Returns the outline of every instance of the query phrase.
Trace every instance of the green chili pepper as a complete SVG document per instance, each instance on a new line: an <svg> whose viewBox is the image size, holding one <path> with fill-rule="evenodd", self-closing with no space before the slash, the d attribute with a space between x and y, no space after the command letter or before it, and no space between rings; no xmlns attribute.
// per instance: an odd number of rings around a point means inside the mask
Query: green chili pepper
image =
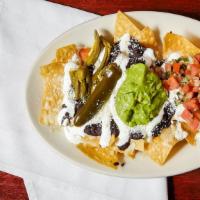
<svg viewBox="0 0 200 200"><path fill-rule="evenodd" d="M94 74L92 80L92 90L94 89L96 85L99 81L101 76L101 72L106 65L109 59L110 55L111 48L111 44L105 39L101 36L100 39L101 37L101 41L105 50L104 51L104 55L100 65Z"/></svg>
<svg viewBox="0 0 200 200"><path fill-rule="evenodd" d="M78 100L83 98L88 94L89 90L89 85L91 85L91 75L90 75L88 67L84 66L79 66L79 68L75 70L71 70L70 72L70 76L75 95L75 99Z"/></svg>
<svg viewBox="0 0 200 200"><path fill-rule="evenodd" d="M185 62L189 62L189 59L186 57L181 57L176 60L178 62L182 61Z"/></svg>
<svg viewBox="0 0 200 200"><path fill-rule="evenodd" d="M92 47L86 60L85 61L85 65L88 66L93 65L96 61L100 53L101 47L101 41L98 33L95 29L94 36L94 43Z"/></svg>
<svg viewBox="0 0 200 200"><path fill-rule="evenodd" d="M189 81L189 77L187 76L185 76L181 81L182 84L187 84Z"/></svg>
<svg viewBox="0 0 200 200"><path fill-rule="evenodd" d="M122 73L120 68L115 64L114 63L107 66L102 73L102 78L100 82L99 81L95 88L95 89L88 98L85 104L83 105L75 116L74 119L74 125L76 126L80 126L84 124L88 121L100 110L103 105L107 100L111 94L118 80L121 76Z"/></svg>

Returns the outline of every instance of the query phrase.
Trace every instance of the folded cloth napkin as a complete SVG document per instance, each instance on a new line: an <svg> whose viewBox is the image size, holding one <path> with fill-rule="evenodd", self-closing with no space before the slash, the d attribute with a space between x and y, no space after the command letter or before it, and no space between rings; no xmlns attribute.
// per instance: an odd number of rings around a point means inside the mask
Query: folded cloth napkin
<svg viewBox="0 0 200 200"><path fill-rule="evenodd" d="M50 41L63 32L72 27L87 20L97 17L97 15L40 0L0 0L0 170L5 171L23 177L25 182L28 193L30 199L47 200L56 199L60 200L70 198L80 200L89 199L94 200L103 199L107 200L114 199L138 200L145 199L163 200L167 199L167 187L165 178L157 179L125 179L97 174L84 170L72 165L52 152L40 138L33 128L26 111L25 92L26 82L31 69L30 67L41 51Z"/></svg>

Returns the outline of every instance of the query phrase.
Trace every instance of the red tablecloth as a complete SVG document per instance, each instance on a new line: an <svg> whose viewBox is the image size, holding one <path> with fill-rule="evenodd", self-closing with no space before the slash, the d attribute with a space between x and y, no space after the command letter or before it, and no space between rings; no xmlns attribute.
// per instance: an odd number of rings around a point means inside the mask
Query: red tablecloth
<svg viewBox="0 0 200 200"><path fill-rule="evenodd" d="M50 0L50 1L75 7L84 10L102 15L114 13L119 9L123 11L142 10L149 10L170 12L180 14L194 18L200 20L200 0L143 0L139 1L129 0L92 0ZM200 200L200 169L185 174L168 178L168 182L169 200ZM28 198L24 184L22 179L2 172L0 172L0 200L27 200Z"/></svg>

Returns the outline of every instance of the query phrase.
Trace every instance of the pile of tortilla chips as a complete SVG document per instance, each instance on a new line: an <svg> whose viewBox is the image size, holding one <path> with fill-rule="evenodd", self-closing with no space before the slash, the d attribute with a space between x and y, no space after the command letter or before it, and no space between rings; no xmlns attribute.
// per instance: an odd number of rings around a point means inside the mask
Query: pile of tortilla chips
<svg viewBox="0 0 200 200"><path fill-rule="evenodd" d="M80 150L93 159L100 163L116 169L118 164L123 162L123 155L128 155L134 158L136 153L139 151L146 153L151 159L160 164L164 164L175 146L179 141L175 139L174 133L176 128L172 125L171 127L164 129L160 135L152 139L152 142L146 143L143 139L139 140L132 140L130 145L126 150L122 152L115 146L116 138L113 136L109 146L106 148L101 148L99 145L99 137L92 138L90 135L83 138L83 142L77 146ZM153 48L158 58L162 56L164 58L168 56L172 52L178 52L184 56L192 56L200 52L200 49L193 44L184 37L170 32L165 35L163 43L163 49L154 31L148 27L144 27L136 21L120 11L117 13L114 34L114 41L117 41L123 34L128 33L139 41L143 46ZM63 97L62 92L62 88L64 69L64 65L72 56L77 50L75 45L68 45L68 46L58 49L56 53L56 58L49 65L41 66L41 72L44 82L44 90L42 100L42 105L40 117L40 123L44 125L53 126L57 125L57 114L60 109ZM195 133L190 130L184 123L182 126L188 133L187 142L191 144L195 144Z"/></svg>
<svg viewBox="0 0 200 200"><path fill-rule="evenodd" d="M44 81L44 87L43 91L41 111L40 113L39 122L44 125L50 126L54 126L57 125L57 116L61 106L63 97L62 87L63 83L64 69L64 64L71 58L73 54L77 52L76 46L74 45L68 45L68 46L58 49L56 53L56 59L53 60L50 64L42 66L40 70L40 73Z"/></svg>

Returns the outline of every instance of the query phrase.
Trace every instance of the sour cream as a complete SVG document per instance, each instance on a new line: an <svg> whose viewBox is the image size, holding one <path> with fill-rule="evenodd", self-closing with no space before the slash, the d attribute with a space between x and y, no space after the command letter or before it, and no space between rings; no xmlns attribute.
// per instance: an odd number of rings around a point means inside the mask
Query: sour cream
<svg viewBox="0 0 200 200"><path fill-rule="evenodd" d="M167 63L168 62L179 59L181 57L180 53L176 52L172 52L174 53L169 54L167 59Z"/></svg>
<svg viewBox="0 0 200 200"><path fill-rule="evenodd" d="M105 147L109 146L109 144L111 137L110 122L111 124L111 114L109 109L109 105L107 104L106 104L103 109L103 111L101 116L102 130L100 138L100 142L99 142L101 146L101 147Z"/></svg>
<svg viewBox="0 0 200 200"><path fill-rule="evenodd" d="M128 57L129 51L128 47L130 44L130 35L127 33L123 35L120 39L120 41L119 45L120 49L121 52L126 54Z"/></svg>
<svg viewBox="0 0 200 200"><path fill-rule="evenodd" d="M72 90L71 84L70 71L73 70L77 69L79 64L80 64L80 60L76 53L74 54L71 59L71 60L68 61L64 67L64 71L63 88L63 96L64 94L63 103L61 104L65 105L60 111L57 118L59 125L63 125L65 126L69 123L67 118L65 118L67 112L71 118L72 117L73 117L75 112L75 108L74 95L73 88Z"/></svg>
<svg viewBox="0 0 200 200"><path fill-rule="evenodd" d="M181 124L182 123L178 122L176 123L175 138L180 141L181 140L185 139L188 135L188 133L182 129Z"/></svg>
<svg viewBox="0 0 200 200"><path fill-rule="evenodd" d="M145 63L149 68L151 66L156 59L154 53L153 49L149 48L148 48L144 51L143 55L144 61L145 59Z"/></svg>
<svg viewBox="0 0 200 200"><path fill-rule="evenodd" d="M182 122L186 122L185 121L181 116L181 115L183 112L185 108L184 108L183 104L180 104L176 106L175 101L179 100L178 93L180 93L180 89L179 88L177 89L172 90L168 93L170 94L169 96L169 100L172 104L173 102L174 110L175 108L175 113L172 119L172 123L175 122L176 126L175 134L175 138L178 140L182 140L186 138L188 134L187 132L182 129L181 124Z"/></svg>
<svg viewBox="0 0 200 200"><path fill-rule="evenodd" d="M120 67L122 71L122 72L126 71L126 67L129 61L129 57L125 54L127 53L120 53L117 57L115 61L114 61L119 67L120 65ZM123 73L122 76L123 78Z"/></svg>
<svg viewBox="0 0 200 200"><path fill-rule="evenodd" d="M82 138L85 134L83 130L83 127L68 126L64 126L64 130L65 136L69 142L74 143L72 144L77 144L81 143L82 139L81 141Z"/></svg>
<svg viewBox="0 0 200 200"><path fill-rule="evenodd" d="M95 73L100 66L102 61L103 61L103 60L105 53L105 46L101 51L97 60L94 65L95 66L94 69L93 73Z"/></svg>
<svg viewBox="0 0 200 200"><path fill-rule="evenodd" d="M179 122L185 122L185 121L181 116L181 115L185 109L183 105L184 104L180 104L176 107L176 111L174 115L172 120L175 120Z"/></svg>
<svg viewBox="0 0 200 200"><path fill-rule="evenodd" d="M169 93L169 99L168 97L169 102L171 102L175 107L175 101L179 99L178 94L180 91L180 89L173 89L175 90L170 90Z"/></svg>
<svg viewBox="0 0 200 200"><path fill-rule="evenodd" d="M73 70L77 69L79 64L80 64L80 60L76 53L74 54L71 59L71 60L68 61L64 67L64 71L63 88L63 96L64 94L62 105L63 103L63 106L59 113L57 118L59 125L63 126L64 128L64 132L67 139L72 143L77 144L81 142L81 136L83 136L83 133L82 128L69 126L70 121L69 120L68 118L71 117L70 118L74 116L75 111L75 107L74 94L71 84L70 71ZM65 117L68 115L70 117Z"/></svg>

